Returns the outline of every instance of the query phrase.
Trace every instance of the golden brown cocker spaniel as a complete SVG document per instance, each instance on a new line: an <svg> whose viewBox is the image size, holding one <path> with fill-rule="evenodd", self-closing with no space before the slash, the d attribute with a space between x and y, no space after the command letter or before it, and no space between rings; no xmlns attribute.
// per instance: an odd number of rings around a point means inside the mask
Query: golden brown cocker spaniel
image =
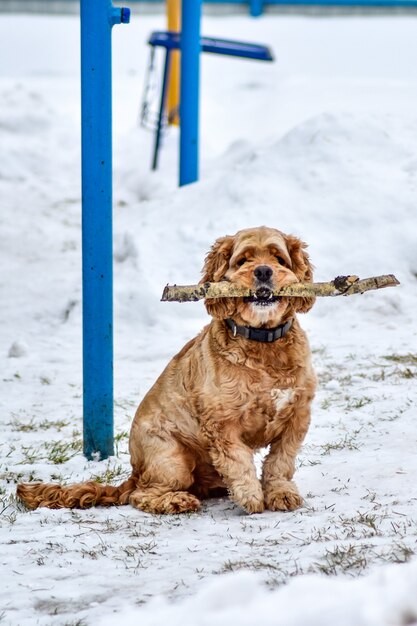
<svg viewBox="0 0 417 626"><path fill-rule="evenodd" d="M129 445L133 475L119 487L105 486L91 482L66 487L47 484L20 484L17 494L31 510L41 506L54 508L128 504L150 513L176 513L198 510L201 498L228 493L233 501L250 513L258 513L264 510L292 510L301 505L302 499L294 482L295 458L309 426L311 401L314 395L316 380L311 364L308 341L297 320L296 313L309 311L314 299L272 297L271 290L295 282L312 280L312 270L304 243L275 229L261 227L239 231L236 235L218 238L206 258L201 282L227 280L257 292L258 298L207 299L205 304L213 320L173 358L138 407L132 426ZM257 476L253 458L254 450L270 446L263 465L261 481Z"/></svg>

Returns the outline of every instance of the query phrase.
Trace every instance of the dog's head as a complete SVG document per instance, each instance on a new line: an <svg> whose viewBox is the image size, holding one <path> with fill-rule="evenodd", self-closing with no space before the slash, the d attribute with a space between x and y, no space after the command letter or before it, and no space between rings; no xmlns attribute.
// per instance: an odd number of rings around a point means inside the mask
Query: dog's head
<svg viewBox="0 0 417 626"><path fill-rule="evenodd" d="M215 242L206 258L201 282L217 282L225 280L257 292L258 298L232 298L206 299L205 303L208 313L213 317L219 319L233 318L236 323L258 327L262 326L273 327L287 320L296 312L308 312L314 303L314 298L284 298L270 296L272 291L295 282L312 282L312 267L305 249L306 245L296 237L285 234L275 229L264 227L240 230L233 236L222 237Z"/></svg>

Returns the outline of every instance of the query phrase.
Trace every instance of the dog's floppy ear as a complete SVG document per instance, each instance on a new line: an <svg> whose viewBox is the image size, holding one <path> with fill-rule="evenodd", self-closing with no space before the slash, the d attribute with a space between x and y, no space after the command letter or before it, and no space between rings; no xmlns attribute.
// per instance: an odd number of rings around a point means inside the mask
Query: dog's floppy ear
<svg viewBox="0 0 417 626"><path fill-rule="evenodd" d="M234 242L234 237L230 236L225 236L216 240L206 257L204 266L202 271L203 277L199 283L210 282L217 282L222 279L228 268Z"/></svg>
<svg viewBox="0 0 417 626"><path fill-rule="evenodd" d="M297 238L291 235L286 235L285 238L288 250L292 263L292 270L297 277L302 282L313 282L313 267L309 259L309 256L306 251L307 245ZM315 298L292 298L297 312L304 313L308 312L312 307L315 301Z"/></svg>
<svg viewBox="0 0 417 626"><path fill-rule="evenodd" d="M211 282L219 282L224 276L229 266L229 261L231 257L234 243L234 236L226 236L216 240L206 258L202 272L203 276L200 283ZM214 299L205 299L205 304L208 314L217 319L226 319L234 314L235 306L233 299L222 298Z"/></svg>

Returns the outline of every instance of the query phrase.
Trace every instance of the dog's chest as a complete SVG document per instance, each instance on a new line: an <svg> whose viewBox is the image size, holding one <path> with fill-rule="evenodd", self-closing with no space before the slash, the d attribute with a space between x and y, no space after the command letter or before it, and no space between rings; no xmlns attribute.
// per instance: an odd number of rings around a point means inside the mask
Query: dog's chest
<svg viewBox="0 0 417 626"><path fill-rule="evenodd" d="M259 385L254 385L250 392L247 405L241 417L242 439L252 447L261 447L267 445L280 434L293 413L294 405L298 396L296 389L296 382L294 378L270 380L259 381Z"/></svg>

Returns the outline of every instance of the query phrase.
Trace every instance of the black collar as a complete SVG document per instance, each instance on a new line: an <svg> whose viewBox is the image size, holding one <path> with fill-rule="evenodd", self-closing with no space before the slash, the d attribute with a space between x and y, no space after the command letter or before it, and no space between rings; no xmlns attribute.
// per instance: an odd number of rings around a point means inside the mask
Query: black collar
<svg viewBox="0 0 417 626"><path fill-rule="evenodd" d="M287 321L286 323L273 328L264 329L247 326L239 326L230 318L225 320L228 327L232 332L234 337L239 335L245 338L259 342L271 343L285 336L292 326L292 320Z"/></svg>

